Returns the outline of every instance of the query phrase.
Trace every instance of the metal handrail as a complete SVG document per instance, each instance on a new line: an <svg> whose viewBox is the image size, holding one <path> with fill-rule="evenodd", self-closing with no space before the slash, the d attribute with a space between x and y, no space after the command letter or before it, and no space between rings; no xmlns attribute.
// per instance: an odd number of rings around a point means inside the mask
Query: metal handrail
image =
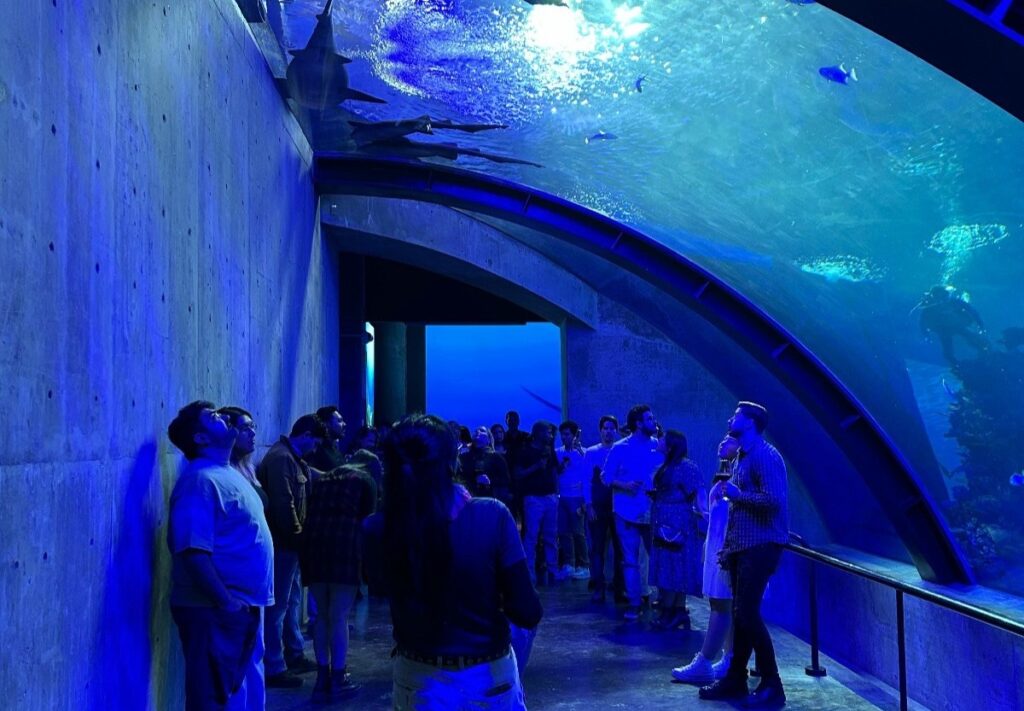
<svg viewBox="0 0 1024 711"><path fill-rule="evenodd" d="M1024 637L1024 622L1017 621L995 612L981 608L975 605L950 598L934 591L926 590L857 565L811 549L805 546L791 543L786 545L787 549L799 555L887 586L911 596L924 600L1017 635Z"/></svg>
<svg viewBox="0 0 1024 711"><path fill-rule="evenodd" d="M810 564L808 580L811 664L804 669L809 676L820 677L826 675L826 670L819 663L818 621L816 579L816 564L820 563L885 586L894 590L896 594L896 617L898 653L900 710L907 711L909 700L906 657L906 635L904 597L908 595L953 611L959 614L990 625L1024 638L1024 623L1009 618L1003 615L960 601L930 590L926 590L821 552L813 550L803 544L787 543L786 549L808 560ZM799 536L791 533L791 538L800 540Z"/></svg>

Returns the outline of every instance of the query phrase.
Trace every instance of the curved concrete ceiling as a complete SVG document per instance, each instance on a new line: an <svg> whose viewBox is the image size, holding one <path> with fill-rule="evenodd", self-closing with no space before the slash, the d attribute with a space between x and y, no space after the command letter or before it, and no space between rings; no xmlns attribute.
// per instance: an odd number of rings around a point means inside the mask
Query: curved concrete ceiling
<svg viewBox="0 0 1024 711"><path fill-rule="evenodd" d="M465 171L420 164L345 156L320 156L315 161L314 178L320 194L350 194L401 197L465 208L529 226L587 250L653 284L737 343L801 401L843 452L876 496L909 550L924 579L940 582L971 581L970 570L926 490L904 457L861 404L810 351L752 303L710 273L635 230L589 210L529 188Z"/></svg>
<svg viewBox="0 0 1024 711"><path fill-rule="evenodd" d="M576 275L544 257L525 245L509 241L499 232L455 211L426 203L413 204L397 210L382 209L369 199L349 198L324 200L321 209L321 224L324 233L336 247L344 251L397 261L427 269L493 293L534 312L552 323L561 324L568 316L593 328L596 297L593 289Z"/></svg>

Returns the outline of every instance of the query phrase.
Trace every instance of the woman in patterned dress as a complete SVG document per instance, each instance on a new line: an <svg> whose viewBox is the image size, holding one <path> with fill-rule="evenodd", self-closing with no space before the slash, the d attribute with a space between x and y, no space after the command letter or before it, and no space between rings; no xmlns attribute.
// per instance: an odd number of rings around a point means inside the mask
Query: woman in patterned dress
<svg viewBox="0 0 1024 711"><path fill-rule="evenodd" d="M659 450L665 454L665 461L654 476L652 527L653 548L651 557L650 584L658 587L662 613L654 624L666 630L681 626L690 629L689 615L686 607L686 594L701 595L700 546L698 523L700 516L698 508L706 496L701 474L696 464L687 457L688 448L685 434L676 430L667 430L659 442Z"/></svg>

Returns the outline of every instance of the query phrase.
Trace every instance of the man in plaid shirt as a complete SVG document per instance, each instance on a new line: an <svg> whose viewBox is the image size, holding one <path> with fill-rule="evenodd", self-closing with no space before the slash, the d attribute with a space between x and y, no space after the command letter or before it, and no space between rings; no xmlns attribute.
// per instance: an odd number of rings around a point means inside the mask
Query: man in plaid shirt
<svg viewBox="0 0 1024 711"><path fill-rule="evenodd" d="M769 579L777 567L783 546L788 540L787 482L785 465L779 452L762 437L768 419L766 409L758 404L742 400L728 424L729 433L740 441L740 450L734 473L725 486L725 496L730 505L725 543L719 561L729 571L733 596L733 657L726 677L711 685L700 689L700 698L712 700L743 698L747 708L781 707L786 701L771 639L760 613L761 601ZM761 681L756 690L748 696L746 668L752 652L756 652Z"/></svg>

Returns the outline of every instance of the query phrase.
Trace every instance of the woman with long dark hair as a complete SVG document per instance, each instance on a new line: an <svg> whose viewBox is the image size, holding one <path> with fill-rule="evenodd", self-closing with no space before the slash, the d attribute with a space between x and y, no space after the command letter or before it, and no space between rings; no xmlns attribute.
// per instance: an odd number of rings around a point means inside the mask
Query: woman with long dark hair
<svg viewBox="0 0 1024 711"><path fill-rule="evenodd" d="M381 569L390 599L395 642L393 708L397 710L526 709L515 656L511 651L509 622L532 630L543 616L538 596L531 585L519 534L505 504L490 498L472 499L455 481L458 445L446 423L434 415L411 415L398 423L383 443L385 495L382 517L367 526L370 537L380 542Z"/></svg>
<svg viewBox="0 0 1024 711"><path fill-rule="evenodd" d="M686 605L686 594L699 595L701 591L701 579L698 522L701 516L696 509L707 499L699 468L687 457L688 449L686 436L680 431L668 429L659 440L659 450L665 454L665 462L657 471L654 477L652 524L653 549L651 559L650 584L658 587L662 613L654 624L665 629L672 629L679 626L690 629L690 620Z"/></svg>

